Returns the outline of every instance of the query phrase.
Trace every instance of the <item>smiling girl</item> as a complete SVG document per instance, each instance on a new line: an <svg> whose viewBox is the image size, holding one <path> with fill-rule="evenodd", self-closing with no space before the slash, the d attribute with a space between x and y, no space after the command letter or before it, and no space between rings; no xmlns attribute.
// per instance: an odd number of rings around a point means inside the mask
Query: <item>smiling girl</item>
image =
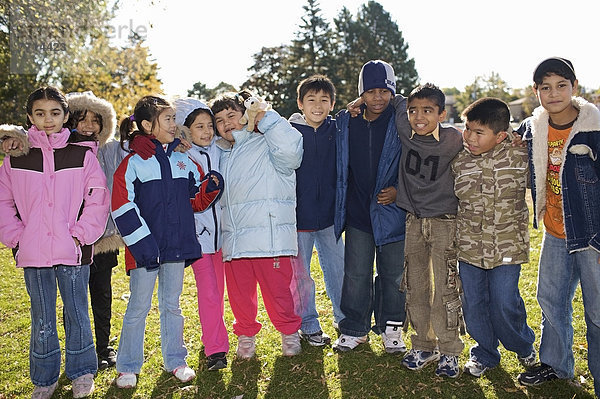
<svg viewBox="0 0 600 399"><path fill-rule="evenodd" d="M204 175L185 154L173 151L180 141L176 138L175 111L167 101L159 97L147 96L137 102L132 116L123 120L120 129L122 144L136 135L148 135L155 146L155 154L145 160L138 154L129 154L119 166L114 177L112 201L112 215L127 247L125 256L127 273L130 277L130 298L123 321L116 367L119 374L116 383L119 388L131 388L135 386L144 360L143 347L144 343L145 321L151 306L154 285L158 277L158 299L160 318L161 347L165 369L184 383L195 377L195 373L186 363L187 352L183 340L183 319L179 302L183 286L184 267L202 256L201 246L196 239L192 203L195 210L206 209L219 196L223 181L218 173L210 172ZM139 130L132 132L134 120Z"/></svg>
<svg viewBox="0 0 600 399"><path fill-rule="evenodd" d="M61 355L56 326L56 307L57 284L63 303L63 313L65 332L65 375L72 380L73 398L89 396L94 390L93 377L97 370L97 362L88 311L87 292L93 243L104 233L109 207L109 196L104 175L94 154L88 147L69 144L70 131L63 127L69 116L67 100L57 88L43 86L32 93L27 101L27 115L31 126L27 132L31 147L25 155L17 157L7 156L0 168L0 240L15 251L16 266L24 269L24 277L31 305L30 375L35 387L32 398L49 398L56 388L60 371ZM4 124L2 130L16 130Z"/></svg>

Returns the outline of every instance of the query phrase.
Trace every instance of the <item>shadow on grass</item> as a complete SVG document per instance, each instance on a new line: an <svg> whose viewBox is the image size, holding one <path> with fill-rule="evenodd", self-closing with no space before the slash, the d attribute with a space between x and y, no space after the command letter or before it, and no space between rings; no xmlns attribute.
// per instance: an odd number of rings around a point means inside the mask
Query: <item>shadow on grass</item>
<svg viewBox="0 0 600 399"><path fill-rule="evenodd" d="M324 368L323 352L328 347L312 347L304 342L302 348L302 353L293 357L287 357L281 356L276 358L271 379L264 396L265 399L289 398L304 398L325 399L329 398L329 393Z"/></svg>
<svg viewBox="0 0 600 399"><path fill-rule="evenodd" d="M367 398L374 397L397 398L486 398L480 386L473 379L460 376L456 379L445 378L434 376L435 364L418 371L411 371L401 365L402 355L394 355L383 353L379 355L372 351L371 346L363 344L352 351L338 354L338 360L342 398ZM371 342L370 345L380 345L380 342Z"/></svg>
<svg viewBox="0 0 600 399"><path fill-rule="evenodd" d="M216 370L214 371L209 371L206 367L206 358L202 349L199 353L197 375L194 383L197 387L197 393L196 397L201 398L216 398L223 394L227 390L223 377L223 371Z"/></svg>
<svg viewBox="0 0 600 399"><path fill-rule="evenodd" d="M251 398L256 398L258 395L258 380L261 374L261 367L258 359L255 357L251 359L245 360L238 359L234 357L234 359L231 364L231 370L232 376L226 395L216 395L219 397L233 398L242 394L244 399Z"/></svg>

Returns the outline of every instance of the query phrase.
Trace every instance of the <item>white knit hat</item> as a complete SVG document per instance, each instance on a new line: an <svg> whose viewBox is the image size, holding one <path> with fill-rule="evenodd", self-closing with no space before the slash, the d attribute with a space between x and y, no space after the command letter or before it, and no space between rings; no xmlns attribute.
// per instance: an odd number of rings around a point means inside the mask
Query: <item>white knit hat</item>
<svg viewBox="0 0 600 399"><path fill-rule="evenodd" d="M183 125L186 119L191 113L197 109L205 109L209 111L212 116L212 113L209 107L198 99L187 97L189 98L182 98L175 100L173 104L175 108L176 112L176 125Z"/></svg>
<svg viewBox="0 0 600 399"><path fill-rule="evenodd" d="M391 65L381 60L371 60L363 65L359 75L358 88L358 92L359 96L370 89L379 88L387 89L391 91L393 96L395 95L396 81L394 71Z"/></svg>

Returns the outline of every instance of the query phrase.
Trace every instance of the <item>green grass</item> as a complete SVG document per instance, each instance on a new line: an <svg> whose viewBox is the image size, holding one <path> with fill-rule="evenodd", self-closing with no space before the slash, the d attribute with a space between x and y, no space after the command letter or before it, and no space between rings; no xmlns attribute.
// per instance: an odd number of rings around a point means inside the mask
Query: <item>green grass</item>
<svg viewBox="0 0 600 399"><path fill-rule="evenodd" d="M228 356L229 368L216 372L206 371L197 312L196 291L192 272L188 267L181 302L186 321L184 334L189 353L188 363L197 371L197 379L182 385L171 375L163 371L156 300L148 318L145 351L145 361L136 390L118 390L114 384L115 369L98 372L94 398L366 398L593 398L593 382L587 366L587 347L581 295L579 289L574 301L574 318L575 332L574 343L576 376L573 381L554 381L537 388L522 388L516 381L517 374L522 371L514 354L503 349L501 365L478 380L462 373L456 381L435 377L433 365L419 372L411 372L400 365L400 358L386 354L383 350L380 337L371 333L369 343L350 353L336 354L330 347L312 348L303 343L303 352L298 356L289 359L280 355L280 336L270 323L262 306L258 315L263 328L257 337L257 358L247 361L235 360L236 337L230 332L231 352ZM29 299L24 286L22 270L16 269L9 249L0 248L0 399L30 397L32 389L28 371L29 321ZM540 311L535 298L540 232L532 231L532 264L524 265L521 280L521 291L527 307L529 323L536 333L536 348L539 343ZM114 301L113 306L113 335L118 336L127 302L128 278L125 274L122 263L113 270ZM331 311L316 258L313 255L314 276L318 283L317 302L324 330L334 338L336 334L332 326ZM62 374L54 398L72 398L70 381ZM460 359L461 365L467 360L468 348L474 342L465 335L466 348ZM233 317L226 302L226 323L230 331ZM64 346L64 330L59 319L59 335ZM62 307L59 299L59 315Z"/></svg>

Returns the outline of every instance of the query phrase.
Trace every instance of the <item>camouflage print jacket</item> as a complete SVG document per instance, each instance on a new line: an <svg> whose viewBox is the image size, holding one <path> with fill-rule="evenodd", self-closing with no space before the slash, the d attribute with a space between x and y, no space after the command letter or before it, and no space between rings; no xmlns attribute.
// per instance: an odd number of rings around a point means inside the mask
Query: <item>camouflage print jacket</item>
<svg viewBox="0 0 600 399"><path fill-rule="evenodd" d="M474 156L466 149L461 151L453 160L452 169L455 179L455 193L459 200L459 207L457 217L457 240L460 260L484 269L491 269L502 264L519 264L528 262L529 245L528 210L525 199L528 177L528 157L526 148L512 146L507 138L490 151L479 156Z"/></svg>

